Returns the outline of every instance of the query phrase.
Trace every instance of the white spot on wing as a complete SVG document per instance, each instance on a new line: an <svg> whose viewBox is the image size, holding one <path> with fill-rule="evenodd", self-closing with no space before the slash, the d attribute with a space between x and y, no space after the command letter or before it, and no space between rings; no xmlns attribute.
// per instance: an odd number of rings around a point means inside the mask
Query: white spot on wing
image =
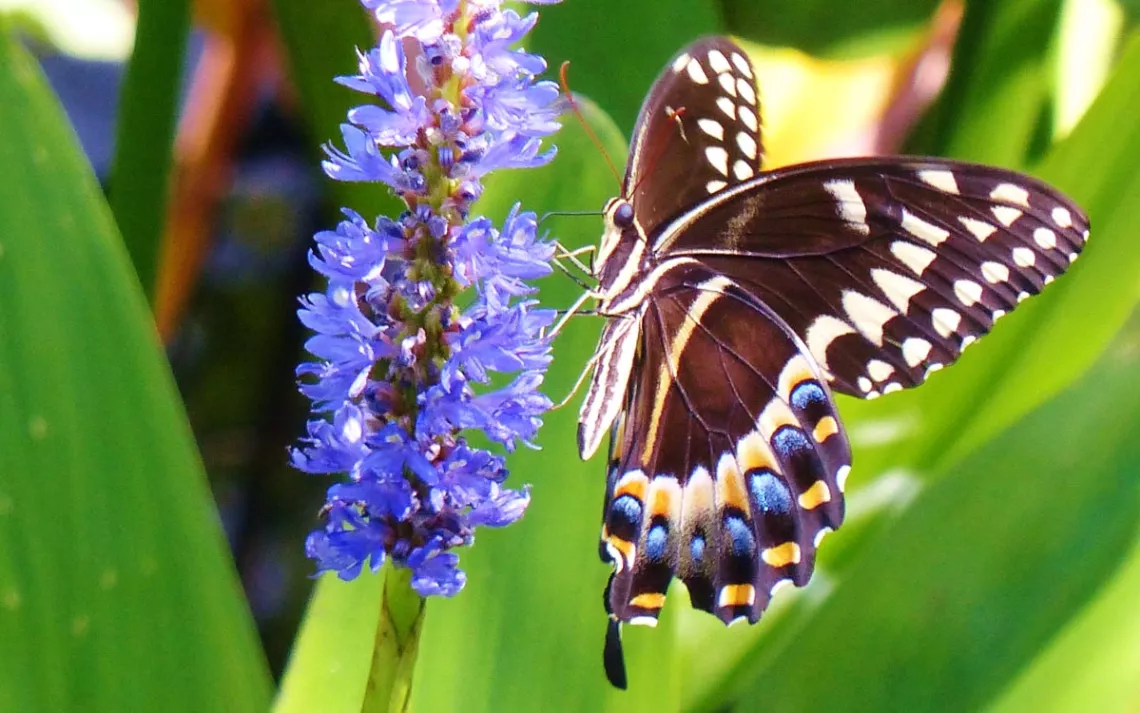
<svg viewBox="0 0 1140 713"><path fill-rule="evenodd" d="M949 231L924 221L903 208L901 226L905 231L931 245L936 247L946 240L950 235Z"/></svg>
<svg viewBox="0 0 1140 713"><path fill-rule="evenodd" d="M900 240L892 243L890 248L893 255L916 274L920 276L936 258L936 253L924 247Z"/></svg>
<svg viewBox="0 0 1140 713"><path fill-rule="evenodd" d="M952 194L958 194L959 190L955 179L952 173L946 170L920 170L917 175L922 181L944 192Z"/></svg>
<svg viewBox="0 0 1140 713"><path fill-rule="evenodd" d="M832 196L836 201L840 217L854 229L863 234L869 234L869 227L866 222L866 207L852 180L828 180L822 185Z"/></svg>
<svg viewBox="0 0 1140 713"><path fill-rule="evenodd" d="M744 123L747 128L753 132L756 132L758 128L758 122L756 116L751 109L745 106L741 106L739 109L739 117L742 123Z"/></svg>
<svg viewBox="0 0 1140 713"><path fill-rule="evenodd" d="M864 376L859 376L857 380L857 384L861 391L865 393L870 391L873 385L871 380Z"/></svg>
<svg viewBox="0 0 1140 713"><path fill-rule="evenodd" d="M1008 206L992 206L991 211L1000 223L1007 227L1011 226L1015 221L1023 215L1022 210Z"/></svg>
<svg viewBox="0 0 1140 713"><path fill-rule="evenodd" d="M682 71L690 61L690 57L687 53L683 53L676 58L672 64L672 68L675 73L678 73Z"/></svg>
<svg viewBox="0 0 1140 713"><path fill-rule="evenodd" d="M715 120L706 118L700 118L697 123L700 129L708 135L718 140L723 140L724 134L723 124Z"/></svg>
<svg viewBox="0 0 1140 713"><path fill-rule="evenodd" d="M695 83L703 85L707 84L709 81L708 77L704 70L696 59L692 59L687 66L687 71L689 76Z"/></svg>
<svg viewBox="0 0 1140 713"><path fill-rule="evenodd" d="M1010 183L1001 183L990 192L990 198L994 200L1002 200L1018 204L1025 207L1029 207L1028 199L1029 195L1028 191L1021 187Z"/></svg>
<svg viewBox="0 0 1140 713"><path fill-rule="evenodd" d="M717 98L716 103L722 112L731 119L736 119L736 110L734 102L728 97L722 96Z"/></svg>
<svg viewBox="0 0 1140 713"><path fill-rule="evenodd" d="M755 159L757 155L757 144L754 138L749 134L745 132L738 132L736 138L737 144L746 157L751 159Z"/></svg>
<svg viewBox="0 0 1140 713"><path fill-rule="evenodd" d="M1012 250L1012 257L1015 263L1016 264L1021 267L1029 267L1034 265L1035 261L1035 254L1031 249L1024 247L1017 247Z"/></svg>
<svg viewBox="0 0 1140 713"><path fill-rule="evenodd" d="M873 380L877 382L883 382L894 373L894 366L886 362L876 359L872 359L867 364L867 369L868 373Z"/></svg>
<svg viewBox="0 0 1140 713"><path fill-rule="evenodd" d="M814 546L818 549L820 544L823 540L825 536L829 534L833 531L832 528L825 526L818 531L814 537Z"/></svg>
<svg viewBox="0 0 1140 713"><path fill-rule="evenodd" d="M706 157L709 162L717 171L723 175L727 175L728 171L727 162L728 155L726 150L722 147L716 146L705 148Z"/></svg>
<svg viewBox="0 0 1140 713"><path fill-rule="evenodd" d="M983 276L989 283L995 284L1009 280L1010 273L1009 268L1004 264L992 261L986 261L981 264L981 271Z"/></svg>
<svg viewBox="0 0 1140 713"><path fill-rule="evenodd" d="M848 478L850 474L851 468L849 465L845 465L836 470L836 476L837 484L840 491L843 492Z"/></svg>
<svg viewBox="0 0 1140 713"><path fill-rule="evenodd" d="M1036 243L1041 247L1045 249L1052 249L1056 247L1056 234L1051 230L1044 227L1040 227L1035 230L1033 236Z"/></svg>
<svg viewBox="0 0 1140 713"><path fill-rule="evenodd" d="M751 69L746 59L741 54L733 52L731 59L733 63L740 72L745 76L749 78L753 77Z"/></svg>
<svg viewBox="0 0 1140 713"><path fill-rule="evenodd" d="M914 367L923 362L928 356L932 348L931 343L925 339L916 337L911 337L903 341L902 348L902 354L909 367Z"/></svg>
<svg viewBox="0 0 1140 713"><path fill-rule="evenodd" d="M982 294L982 287L977 283L971 280L963 279L955 281L953 287L956 296L964 306L969 307L980 301Z"/></svg>
<svg viewBox="0 0 1140 713"><path fill-rule="evenodd" d="M716 73L722 73L730 70L731 68L725 56L717 49L709 50L708 57L710 66Z"/></svg>
<svg viewBox="0 0 1140 713"><path fill-rule="evenodd" d="M959 216L959 220L966 228L979 242L983 242L990 236L997 231L997 227L987 222L969 217L963 216Z"/></svg>
<svg viewBox="0 0 1140 713"><path fill-rule="evenodd" d="M749 80L741 78L736 81L737 89L742 99L748 103L754 105L756 102L756 94Z"/></svg>
<svg viewBox="0 0 1140 713"><path fill-rule="evenodd" d="M883 330L885 323L898 314L893 309L873 298L858 292L847 290L843 292L842 303L845 311L858 330L869 340L880 346L883 346Z"/></svg>
<svg viewBox="0 0 1140 713"><path fill-rule="evenodd" d="M932 325L937 333L944 337L948 337L956 331L961 321L961 315L953 310L946 308L936 308L931 312L932 320Z"/></svg>
<svg viewBox="0 0 1140 713"><path fill-rule="evenodd" d="M851 325L831 315L822 315L814 320L806 331L804 340L809 351L823 369L827 370L828 366L826 357L828 348L835 339L846 334L854 334L855 330Z"/></svg>
<svg viewBox="0 0 1140 713"><path fill-rule="evenodd" d="M736 91L735 82L733 76L729 74L718 74L718 83L723 91L729 96L732 97L736 97Z"/></svg>
<svg viewBox="0 0 1140 713"><path fill-rule="evenodd" d="M715 193L726 187L727 183L721 180L710 180L706 185L706 189L710 194Z"/></svg>
<svg viewBox="0 0 1140 713"><path fill-rule="evenodd" d="M871 271L872 279L899 311L904 313L908 311L910 300L916 295L924 290L925 286L921 283L903 275L885 269L877 268Z"/></svg>
<svg viewBox="0 0 1140 713"><path fill-rule="evenodd" d="M1072 217L1070 212L1063 207L1058 206L1052 210L1051 216L1054 222L1061 228L1068 228L1072 226Z"/></svg>
<svg viewBox="0 0 1140 713"><path fill-rule="evenodd" d="M752 177L755 174L752 168L745 160L737 160L733 166L733 174L737 179L742 181Z"/></svg>

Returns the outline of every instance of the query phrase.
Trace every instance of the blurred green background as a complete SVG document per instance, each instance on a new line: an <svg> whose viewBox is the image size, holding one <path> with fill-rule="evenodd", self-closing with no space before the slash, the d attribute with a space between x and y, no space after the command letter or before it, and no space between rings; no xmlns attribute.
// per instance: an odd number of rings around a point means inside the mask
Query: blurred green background
<svg viewBox="0 0 1140 713"><path fill-rule="evenodd" d="M600 462L579 463L573 436L576 406L550 414L537 450L512 455L512 482L533 484L533 505L517 527L483 533L462 559L470 581L458 598L429 602L411 702L415 711L1056 710L1135 711L1140 703L1140 316L1140 44L1136 3L1107 0L993 0L985 2L778 0L568 0L544 7L530 45L555 67L569 59L571 88L591 100L584 112L617 162L649 84L673 52L702 33L731 33L746 43L759 71L769 157L777 164L848 154L913 152L992 163L1037 174L1072 195L1092 216L1092 243L1072 270L923 388L871 402L840 401L855 451L846 525L827 539L813 583L779 598L758 626L729 628L688 609L678 586L657 630L627 627L630 691L611 690L601 672L603 566L595 554L604 479ZM342 204L366 214L396 210L377 187L336 185L318 171L319 149L357 99L330 78L355 71L354 47L368 47L374 32L356 1L181 0L0 0L0 406L0 711L361 710L375 635L380 577L315 583L301 548L330 482L287 469L284 450L303 432L306 404L293 385L304 335L295 317L298 295L316 286L304 259L313 231L333 225ZM516 200L535 212L595 210L618 189L600 154L573 119L567 119L554 164L539 170L494 175L479 209L498 220ZM560 336L546 391L558 401L592 353L599 324L582 318ZM541 225L568 246L592 244L601 230L597 217L552 217ZM566 307L580 288L557 274L541 286L544 303Z"/></svg>

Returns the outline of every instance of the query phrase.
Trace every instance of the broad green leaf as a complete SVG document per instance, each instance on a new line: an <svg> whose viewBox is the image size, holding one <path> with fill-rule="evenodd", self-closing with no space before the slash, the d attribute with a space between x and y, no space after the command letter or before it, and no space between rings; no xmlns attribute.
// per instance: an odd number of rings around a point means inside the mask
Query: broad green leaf
<svg viewBox="0 0 1140 713"><path fill-rule="evenodd" d="M1134 540L1126 562L1086 608L1064 630L1050 648L1043 653L990 709L992 713L1016 713L1027 710L1042 713L1093 710L1103 713L1135 711L1140 704L1140 617L1135 603L1140 600L1140 541Z"/></svg>
<svg viewBox="0 0 1140 713"><path fill-rule="evenodd" d="M187 0L145 0L138 3L138 20L134 48L125 73L119 104L114 161L110 185L110 205L144 291L151 298L155 292L160 241L164 227L173 144L185 63L186 38L189 32L190 4Z"/></svg>
<svg viewBox="0 0 1140 713"><path fill-rule="evenodd" d="M610 0L574 0L542 7L541 18L531 37L530 49L546 58L548 65L556 71L564 61L570 61L569 84L573 92L588 96L606 110L624 133L631 131L642 101L666 61L685 45L701 36L724 31L714 0L626 0L616 5Z"/></svg>
<svg viewBox="0 0 1140 713"><path fill-rule="evenodd" d="M0 196L0 544L0 711L262 711L268 703L270 680L213 505L191 435L137 279L94 177L40 72L24 50L6 35L0 35L0 162L11 177Z"/></svg>
<svg viewBox="0 0 1140 713"><path fill-rule="evenodd" d="M361 710L375 645L384 575L365 574L350 582L341 581L334 574L325 574L318 582L293 648L274 708L275 713L308 713L315 710L325 713L357 712Z"/></svg>

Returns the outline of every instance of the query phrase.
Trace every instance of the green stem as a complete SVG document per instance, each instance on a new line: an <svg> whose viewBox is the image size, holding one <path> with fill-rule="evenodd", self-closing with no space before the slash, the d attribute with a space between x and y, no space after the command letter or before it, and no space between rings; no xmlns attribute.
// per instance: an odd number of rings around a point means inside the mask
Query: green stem
<svg viewBox="0 0 1140 713"><path fill-rule="evenodd" d="M415 664L424 616L424 600L410 587L411 569L394 567L389 564L386 568L384 588L369 679L362 707L362 713L403 713L409 709Z"/></svg>

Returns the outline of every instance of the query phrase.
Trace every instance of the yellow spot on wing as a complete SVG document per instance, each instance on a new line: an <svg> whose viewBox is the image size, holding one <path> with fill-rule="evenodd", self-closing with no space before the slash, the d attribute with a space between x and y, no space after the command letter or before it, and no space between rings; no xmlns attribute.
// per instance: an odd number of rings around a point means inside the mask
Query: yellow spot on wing
<svg viewBox="0 0 1140 713"><path fill-rule="evenodd" d="M792 564L798 564L801 560L801 551L799 545L794 542L785 542L785 543L766 549L762 553L762 557L765 562L772 567L779 568Z"/></svg>
<svg viewBox="0 0 1140 713"><path fill-rule="evenodd" d="M831 494L828 485L822 480L818 480L798 497L798 501L801 507L807 510L811 510L831 500Z"/></svg>
<svg viewBox="0 0 1140 713"><path fill-rule="evenodd" d="M665 601L665 595L660 593L643 593L632 598L630 602L630 606L646 609L660 610L663 606Z"/></svg>
<svg viewBox="0 0 1140 713"><path fill-rule="evenodd" d="M831 416L823 416L816 425L813 431L813 438L818 443L822 443L829 437L837 433L839 429L836 419Z"/></svg>
<svg viewBox="0 0 1140 713"><path fill-rule="evenodd" d="M679 518L681 506L681 488L676 478L665 476L657 476L650 484L650 516L663 516L673 523Z"/></svg>
<svg viewBox="0 0 1140 713"><path fill-rule="evenodd" d="M717 467L717 504L722 508L731 506L743 512L745 517L750 517L749 496L741 473L733 455L727 453L722 455Z"/></svg>
<svg viewBox="0 0 1140 713"><path fill-rule="evenodd" d="M754 430L740 440L737 446L737 462L741 470L747 473L759 468L766 468L776 473L780 472L779 467L767 441L760 432Z"/></svg>
<svg viewBox="0 0 1140 713"><path fill-rule="evenodd" d="M759 431L769 439L780 428L784 426L800 427L799 421L786 403L778 399L772 399L761 413L758 421Z"/></svg>
<svg viewBox="0 0 1140 713"><path fill-rule="evenodd" d="M726 585L721 588L718 599L718 606L725 607L753 606L755 600L755 588L750 584L735 584L731 585Z"/></svg>
<svg viewBox="0 0 1140 713"><path fill-rule="evenodd" d="M644 474L639 471L634 471L624 475L616 485L614 493L614 499L622 495L630 495L636 498L643 504L646 500L646 492L648 480Z"/></svg>
<svg viewBox="0 0 1140 713"><path fill-rule="evenodd" d="M791 393L801 382L816 379L806 358L800 354L790 359L781 372L778 381L778 394L783 401L791 402Z"/></svg>
<svg viewBox="0 0 1140 713"><path fill-rule="evenodd" d="M683 488L681 532L689 532L692 527L712 516L715 506L715 490L712 478L706 468L697 466Z"/></svg>

